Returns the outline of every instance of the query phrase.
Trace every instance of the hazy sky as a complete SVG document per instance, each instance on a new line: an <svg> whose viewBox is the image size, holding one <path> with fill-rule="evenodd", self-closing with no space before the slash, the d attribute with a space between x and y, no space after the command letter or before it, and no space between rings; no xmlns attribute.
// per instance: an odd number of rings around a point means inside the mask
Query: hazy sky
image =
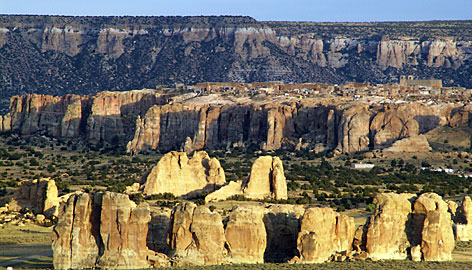
<svg viewBox="0 0 472 270"><path fill-rule="evenodd" d="M429 20L472 19L472 0L323 0L185 0L116 0L112 1L102 0L0 0L0 14L36 14L59 15L131 15L136 16L183 15L248 15L260 20L320 21L379 21L412 20Z"/></svg>

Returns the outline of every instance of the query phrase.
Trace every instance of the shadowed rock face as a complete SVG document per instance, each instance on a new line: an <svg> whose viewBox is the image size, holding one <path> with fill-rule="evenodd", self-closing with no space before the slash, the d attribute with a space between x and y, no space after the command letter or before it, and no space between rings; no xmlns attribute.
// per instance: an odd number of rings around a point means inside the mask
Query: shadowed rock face
<svg viewBox="0 0 472 270"><path fill-rule="evenodd" d="M415 137L442 125L468 125L469 106L450 105L424 106L416 104L394 105L374 107L350 103L339 105L328 105L311 100L298 101L254 103L244 104L231 103L226 105L197 102L166 104L168 97L160 95L155 91L148 90L125 92L103 92L93 96L78 96L72 95L61 97L38 95L17 96L12 98L10 113L0 118L0 131L5 132L12 131L22 135L41 134L62 139L82 139L88 143L122 145L127 143L127 151L133 153L157 150L164 151L183 149L187 152L204 148L215 149L227 148L235 145L254 146L264 150L289 149L320 149L342 153L350 153L372 149L383 149L391 146L398 140L407 139L391 151L401 151L406 148L412 151L427 151L429 146L421 137Z"/></svg>

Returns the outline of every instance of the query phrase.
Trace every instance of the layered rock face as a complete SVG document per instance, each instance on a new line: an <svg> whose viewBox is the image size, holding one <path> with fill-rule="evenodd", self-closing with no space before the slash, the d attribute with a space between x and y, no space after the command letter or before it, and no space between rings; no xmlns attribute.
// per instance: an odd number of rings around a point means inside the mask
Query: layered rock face
<svg viewBox="0 0 472 270"><path fill-rule="evenodd" d="M300 253L300 260L304 263L320 263L328 261L333 254L337 253L350 251L352 247L355 230L354 219L350 217L341 216L329 208L307 208L301 221L301 225L300 232L298 236L297 246Z"/></svg>
<svg viewBox="0 0 472 270"><path fill-rule="evenodd" d="M152 105L164 103L166 98L159 95L156 91L148 90L117 92L101 92L97 95L89 96L68 95L60 97L33 94L24 96L16 96L11 99L10 112L4 116L0 131L13 131L23 135L42 134L57 138L73 139L82 137L93 143L106 142L111 142L112 138L116 136L125 142L134 134L135 120L139 114L143 114Z"/></svg>
<svg viewBox="0 0 472 270"><path fill-rule="evenodd" d="M206 202L224 200L235 195L242 195L251 199L257 199L274 198L277 200L286 199L288 198L287 191L287 185L282 162L279 157L266 156L262 156L256 159L251 169L250 177L245 181L231 182L212 193L208 194L205 198Z"/></svg>
<svg viewBox="0 0 472 270"><path fill-rule="evenodd" d="M150 266L149 257L155 257L155 253L147 248L146 241L148 229L148 224L151 219L149 206L145 205L136 206L134 202L130 201L127 195L108 192L91 196L85 193L74 194L60 207L58 224L54 227L53 249L54 257L53 261L55 269L71 269L100 267L105 268L123 269L146 268Z"/></svg>
<svg viewBox="0 0 472 270"><path fill-rule="evenodd" d="M297 149L321 149L338 153L350 153L372 149L383 149L392 146L396 141L403 140L400 144L390 150L395 151L428 151L429 147L424 139L416 136L429 131L436 127L448 124L452 126L468 124L468 108L457 105L445 105L425 106L412 104L377 107L356 104L328 105L311 100L291 101L285 103L269 102L242 104L231 102L227 104L207 104L201 101L191 99L163 105L168 98L150 90L123 92L103 92L93 96L73 96L57 97L37 95L30 95L23 97L13 97L11 105L11 112L3 117L0 126L4 132L11 130L20 134L45 134L52 137L69 139L80 138L96 144L104 143L123 144L127 142L127 150L132 153L154 150L167 151L175 149L183 149L189 152L203 148L218 149L235 145L256 146L263 150L273 150L281 148Z"/></svg>
<svg viewBox="0 0 472 270"><path fill-rule="evenodd" d="M370 218L366 238L366 250L371 258L376 259L406 259L408 255L407 250L410 246L409 240L407 235L408 219L412 211L412 201L416 196L412 194L399 194L387 193L377 195L373 201L376 206L376 210Z"/></svg>
<svg viewBox="0 0 472 270"><path fill-rule="evenodd" d="M210 158L206 152L202 151L195 152L190 160L184 152L179 152L173 151L164 155L159 161L148 176L143 188L144 194L149 195L163 193L171 193L177 196L182 196L191 197L206 192L210 192L225 184L225 178L224 171L219 162L216 158Z"/></svg>
<svg viewBox="0 0 472 270"><path fill-rule="evenodd" d="M18 211L25 207L32 209L38 214L44 214L48 218L54 217L58 215L59 200L58 195L58 190L54 180L47 178L43 178L38 180L24 181L20 183L18 188L15 192L12 199L9 203L10 210L14 211Z"/></svg>
<svg viewBox="0 0 472 270"><path fill-rule="evenodd" d="M159 84L170 84L176 81L187 83L206 81L323 81L335 83L342 81L357 81L388 82L405 70L417 76L427 78L440 75L443 81L455 80L465 87L471 87L470 76L454 72L459 68L468 71L470 67L470 24L466 22L455 22L436 26L425 22L410 23L380 24L376 23L350 24L259 22L249 17L90 17L86 18L31 16L3 16L0 28L0 46L5 64L0 68L3 77L0 81L0 88L13 93L34 89L46 92L70 92L85 89L90 92L105 89L117 90L154 87ZM20 65L28 60L29 66ZM208 58L213 64L207 66Z"/></svg>

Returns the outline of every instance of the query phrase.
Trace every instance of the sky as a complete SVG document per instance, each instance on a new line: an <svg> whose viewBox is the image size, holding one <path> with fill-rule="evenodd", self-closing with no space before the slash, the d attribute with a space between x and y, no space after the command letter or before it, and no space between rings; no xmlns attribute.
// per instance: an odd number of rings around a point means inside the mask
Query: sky
<svg viewBox="0 0 472 270"><path fill-rule="evenodd" d="M241 15L250 16L258 20L297 21L332 22L393 21L446 20L461 20L472 19L472 0L321 0L187 0L54 0L0 0L0 14L66 15L85 16L121 16L125 15L138 16L188 16L211 15Z"/></svg>

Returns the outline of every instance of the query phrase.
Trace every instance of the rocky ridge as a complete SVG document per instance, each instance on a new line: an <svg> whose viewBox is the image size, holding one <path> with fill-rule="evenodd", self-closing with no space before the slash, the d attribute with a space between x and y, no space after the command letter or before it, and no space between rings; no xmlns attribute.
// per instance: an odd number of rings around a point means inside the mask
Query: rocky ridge
<svg viewBox="0 0 472 270"><path fill-rule="evenodd" d="M160 210L151 210L147 204L136 205L126 195L107 192L94 194L80 193L74 194L60 207L58 224L54 227L54 265L56 269L72 269L85 267L120 268L144 268L154 266L179 265L204 265L238 263L286 262L317 263L333 260L358 259L406 259L440 261L451 260L451 253L455 243L451 217L446 203L436 194L428 193L418 196L407 194L379 194L375 199L376 211L359 232L366 235L358 237L353 218L341 215L328 208L309 207L305 209L299 206L275 205L265 207L261 205L237 206L225 217L205 206L198 206L188 201L177 205L166 215ZM356 249L356 238L361 241Z"/></svg>
<svg viewBox="0 0 472 270"><path fill-rule="evenodd" d="M340 23L262 22L246 17L95 17L13 16L3 15L0 20L0 56L2 60L0 86L2 98L31 91L46 94L62 94L95 93L103 89L118 90L153 88L157 85L179 82L190 84L206 81L260 81L321 82L340 83L348 81L366 81L381 83L396 81L399 75L407 73L420 78L438 77L448 84L470 87L471 26L470 21L444 22Z"/></svg>

